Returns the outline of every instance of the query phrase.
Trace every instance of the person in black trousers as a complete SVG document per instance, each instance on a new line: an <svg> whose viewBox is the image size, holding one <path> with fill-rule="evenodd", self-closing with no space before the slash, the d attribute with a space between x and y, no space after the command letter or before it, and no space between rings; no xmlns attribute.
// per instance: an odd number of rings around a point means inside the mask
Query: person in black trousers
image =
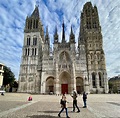
<svg viewBox="0 0 120 118"><path fill-rule="evenodd" d="M73 99L73 112L75 112L75 107L76 107L78 111L77 110L78 114L80 111L79 107L77 105L77 93L73 88L73 95L71 96Z"/></svg>
<svg viewBox="0 0 120 118"><path fill-rule="evenodd" d="M63 95L61 101L60 102L62 109L61 110L58 114L59 117L62 117L60 115L64 110L65 108L66 112L66 117L69 118L71 117L68 116L67 103L66 97L67 96Z"/></svg>
<svg viewBox="0 0 120 118"><path fill-rule="evenodd" d="M83 108L87 108L86 99L87 101L87 93L83 92L83 100L84 104Z"/></svg>

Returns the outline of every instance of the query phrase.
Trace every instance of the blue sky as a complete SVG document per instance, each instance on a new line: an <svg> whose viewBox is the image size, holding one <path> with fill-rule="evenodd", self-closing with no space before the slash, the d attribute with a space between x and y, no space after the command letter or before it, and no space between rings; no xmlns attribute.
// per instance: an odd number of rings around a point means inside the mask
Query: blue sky
<svg viewBox="0 0 120 118"><path fill-rule="evenodd" d="M25 20L28 14L28 16L30 16L34 9L36 4L36 0L0 0L0 63L2 63L11 68L11 69L15 75L16 79L18 79L19 72L21 60L23 42L24 36L24 32ZM89 0L90 1L92 2L92 5L96 5L98 9L100 22L102 30L103 40L103 48L105 52L106 62L106 67L108 75L108 77L111 77L120 74L120 0ZM77 43L78 38L80 23L80 12L82 11L83 7L83 6L88 0L37 0L37 4L39 4L39 6L40 18L44 26L44 31L47 25L48 26L50 37L51 44L52 46L53 39L53 35L55 28L56 24L58 28L59 39L61 39L62 27L62 22L64 18L64 20L66 28L66 39L69 39L70 29L71 25L73 26L73 30L75 34L76 41Z"/></svg>

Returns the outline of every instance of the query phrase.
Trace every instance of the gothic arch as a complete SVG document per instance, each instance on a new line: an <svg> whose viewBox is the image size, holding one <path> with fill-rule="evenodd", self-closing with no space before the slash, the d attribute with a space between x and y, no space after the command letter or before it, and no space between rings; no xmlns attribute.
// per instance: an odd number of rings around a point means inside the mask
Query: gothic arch
<svg viewBox="0 0 120 118"><path fill-rule="evenodd" d="M84 82L82 77L76 77L76 89L78 94L81 94L84 90Z"/></svg>
<svg viewBox="0 0 120 118"><path fill-rule="evenodd" d="M55 81L54 83L54 77L50 76L46 79L46 93L50 93L50 92L54 93L54 85Z"/></svg>
<svg viewBox="0 0 120 118"><path fill-rule="evenodd" d="M100 60L100 53L97 53L97 59Z"/></svg>
<svg viewBox="0 0 120 118"><path fill-rule="evenodd" d="M71 89L71 78L70 74L66 71L63 71L59 76L59 80L60 90L62 94L66 93L70 93Z"/></svg>
<svg viewBox="0 0 120 118"><path fill-rule="evenodd" d="M71 60L70 57L69 53L66 51L62 51L59 55L59 59L60 63L63 59L66 61L70 61Z"/></svg>
<svg viewBox="0 0 120 118"><path fill-rule="evenodd" d="M92 74L92 84L93 88L96 88L96 73L94 71Z"/></svg>
<svg viewBox="0 0 120 118"><path fill-rule="evenodd" d="M102 87L103 87L103 76L101 72L98 72L99 80L99 86Z"/></svg>
<svg viewBox="0 0 120 118"><path fill-rule="evenodd" d="M26 45L30 46L31 42L31 38L28 34L26 41Z"/></svg>
<svg viewBox="0 0 120 118"><path fill-rule="evenodd" d="M68 83L69 83L69 79L71 79L71 78L70 74L66 71L62 71L64 72L61 72L59 76L60 84L65 83L63 84Z"/></svg>
<svg viewBox="0 0 120 118"><path fill-rule="evenodd" d="M59 55L59 62L58 69L60 73L64 71L68 71L68 73L71 69L72 68L70 56L68 52L64 51L62 51Z"/></svg>
<svg viewBox="0 0 120 118"><path fill-rule="evenodd" d="M33 39L32 41L33 45L37 45L37 36L35 35L34 34Z"/></svg>

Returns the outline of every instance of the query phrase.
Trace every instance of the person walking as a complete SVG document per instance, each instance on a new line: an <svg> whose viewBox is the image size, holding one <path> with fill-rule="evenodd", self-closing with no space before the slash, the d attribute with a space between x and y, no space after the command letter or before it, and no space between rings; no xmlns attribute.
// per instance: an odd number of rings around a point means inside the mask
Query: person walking
<svg viewBox="0 0 120 118"><path fill-rule="evenodd" d="M62 108L60 112L58 114L59 117L62 117L60 115L64 110L65 108L66 113L66 117L69 118L71 117L68 116L67 103L66 97L67 96L63 95L61 100L60 103Z"/></svg>
<svg viewBox="0 0 120 118"><path fill-rule="evenodd" d="M87 108L86 99L87 101L87 93L83 92L83 100L84 104L83 108Z"/></svg>
<svg viewBox="0 0 120 118"><path fill-rule="evenodd" d="M77 105L77 93L74 89L73 87L73 95L71 96L73 99L73 112L75 112L75 107L76 107L78 111L77 110L78 114L80 111L79 107Z"/></svg>

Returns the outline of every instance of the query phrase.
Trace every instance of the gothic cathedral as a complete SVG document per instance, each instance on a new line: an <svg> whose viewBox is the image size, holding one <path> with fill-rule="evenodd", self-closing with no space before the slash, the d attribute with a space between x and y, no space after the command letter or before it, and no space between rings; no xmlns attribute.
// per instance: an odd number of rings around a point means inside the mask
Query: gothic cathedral
<svg viewBox="0 0 120 118"><path fill-rule="evenodd" d="M89 93L108 93L108 82L106 69L105 58L103 47L101 28L99 21L98 11L96 6L92 6L91 2L87 2L84 6L81 14L80 23L80 30L79 32L77 48L76 47L75 36L71 26L71 33L70 31L69 41L67 42L65 38L65 34L64 21L62 27L62 39L60 43L59 38L57 31L57 26L55 29L54 35L53 50L50 50L50 41L48 28L46 28L46 33L44 36L44 31L42 23L40 19L38 7L36 6L33 12L29 18L27 15L26 22L24 32L24 44L22 50L22 61L20 67L19 81L19 85L18 92L35 93L42 93L47 94L51 93L58 94L66 93L70 94L74 87L79 94L85 91Z"/></svg>

